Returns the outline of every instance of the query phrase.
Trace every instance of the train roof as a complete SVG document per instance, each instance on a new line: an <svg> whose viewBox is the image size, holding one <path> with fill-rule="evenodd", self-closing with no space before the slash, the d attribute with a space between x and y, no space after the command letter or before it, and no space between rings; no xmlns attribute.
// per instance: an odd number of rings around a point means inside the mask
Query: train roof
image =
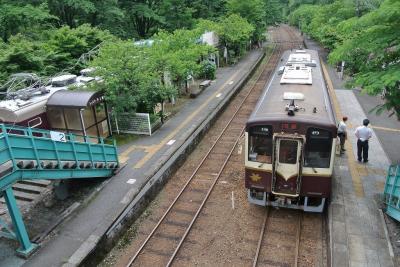
<svg viewBox="0 0 400 267"><path fill-rule="evenodd" d="M16 92L15 98L0 101L0 121L5 122L12 122L16 123L24 121L40 114L46 111L46 105L49 98L55 93L61 90L68 90L68 86L75 86L80 87L94 80L100 81L99 77L79 76L68 74L63 75L52 78L50 82L51 85L35 90L29 89L19 95L20 91ZM25 95L25 97L20 97Z"/></svg>
<svg viewBox="0 0 400 267"><path fill-rule="evenodd" d="M32 117L40 114L45 112L45 106L48 99L51 95L59 90L67 89L64 87L54 87L50 86L46 88L47 92L43 94L39 91L32 94L32 95L29 99L25 100L17 98L18 99L13 99L0 101L0 120L4 122L19 122L24 121Z"/></svg>
<svg viewBox="0 0 400 267"><path fill-rule="evenodd" d="M259 123L277 121L291 121L311 123L322 126L336 126L336 120L333 112L329 95L322 72L319 59L318 52L314 50L304 49L306 50L291 50L285 51L282 55L281 60L276 68L270 81L266 86L262 95L259 100L248 121L247 126L254 125ZM294 112L294 115L290 116L287 109L293 100L294 102L294 107L299 110Z"/></svg>

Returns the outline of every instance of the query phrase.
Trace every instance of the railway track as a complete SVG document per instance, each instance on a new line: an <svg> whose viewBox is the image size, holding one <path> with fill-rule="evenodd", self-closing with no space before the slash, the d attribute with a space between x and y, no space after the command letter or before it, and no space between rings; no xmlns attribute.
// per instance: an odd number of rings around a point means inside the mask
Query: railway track
<svg viewBox="0 0 400 267"><path fill-rule="evenodd" d="M257 248L256 248L252 264L253 267L260 266L279 266L283 267L314 266L326 266L326 255L323 248L325 240L323 240L324 227L321 214L307 214L302 211L283 209L275 209L268 207L264 212L264 217L259 232Z"/></svg>
<svg viewBox="0 0 400 267"><path fill-rule="evenodd" d="M317 214L308 214L306 219L303 211L288 210L282 209L274 209L268 206L265 210L252 265L253 267L260 266L278 266L287 267L292 266L296 267L301 266L324 266L323 259L324 257L322 252L310 253L310 247L316 247L308 245L316 240L322 240L324 228L322 216ZM279 40L275 43L287 46L292 46L285 49L299 48L303 46L303 42L295 32L289 27L283 25L283 29L291 41L286 43L284 40Z"/></svg>
<svg viewBox="0 0 400 267"><path fill-rule="evenodd" d="M268 80L273 68L279 60L281 51L277 52L272 55L270 59L270 68L265 68L253 87L243 99L232 116L202 160L189 178L184 186L134 256L132 257L127 266L160 265L170 266L173 262L182 245L193 226L222 173L227 163L244 132L244 128L245 122L252 111L244 107L255 104L258 98L252 95L256 89L262 90L262 88ZM170 222L180 222L176 224ZM164 253L156 253L161 251Z"/></svg>
<svg viewBox="0 0 400 267"><path fill-rule="evenodd" d="M215 133L204 142L208 144L207 150L198 165L191 164L190 173L184 169L180 173L187 173L189 177L169 205L163 207L166 211L158 214L145 222L156 226L143 226L144 230L138 230L139 236L138 241L133 243L130 253L131 257L126 256L119 266L185 266L189 264L210 265L229 264L232 257L236 259L232 265L245 266L259 266L270 263L274 263L278 266L298 266L300 256L307 255L299 237L312 235L310 229L304 233L299 230L293 231L302 228L302 217L293 214L294 211L286 211L282 214L278 211L270 211L270 216L264 217L256 215L266 210L259 207L250 206L251 210L243 205L235 206L235 198L239 201L243 196L234 195L234 190L243 192L242 176L243 156L235 152L237 148L242 146L241 142L245 124L258 99L274 70L283 50L302 47L302 41L297 34L288 27L283 26L278 33L274 31L273 36L274 41L278 41L274 52L252 84L243 90L227 109L221 117L225 124L217 122ZM271 243L278 246L277 253L284 259L279 248L285 246L290 253L290 260L279 260L269 258L269 251L263 249L256 251L257 261L252 258L256 247L262 247ZM277 242L272 242L270 232L275 230L266 224L274 225L285 220L291 221L290 234L282 229L274 233ZM280 235L291 237L292 246L283 244L278 239ZM256 225L263 225L264 229L263 238L257 242L255 235L260 232ZM219 253L224 250L223 255L229 258L216 262L222 255L211 257L212 253ZM241 249L237 250L238 244L245 244ZM240 224L246 224L249 229L245 228ZM232 202L232 208L228 196L228 192ZM285 212L289 212L290 216L285 216ZM234 175L240 178L233 179ZM242 202L248 204L246 199ZM297 238L294 243L293 236ZM230 210L235 211L234 215Z"/></svg>
<svg viewBox="0 0 400 267"><path fill-rule="evenodd" d="M278 216L274 216L277 212L282 213L283 211L272 210L269 206L265 213L265 214L254 259L252 267L269 265L284 266L292 266L297 267L299 264L299 254L301 237L303 214L299 211L293 211L287 210L288 214L285 216L280 215ZM279 240L279 242L273 242L273 240Z"/></svg>

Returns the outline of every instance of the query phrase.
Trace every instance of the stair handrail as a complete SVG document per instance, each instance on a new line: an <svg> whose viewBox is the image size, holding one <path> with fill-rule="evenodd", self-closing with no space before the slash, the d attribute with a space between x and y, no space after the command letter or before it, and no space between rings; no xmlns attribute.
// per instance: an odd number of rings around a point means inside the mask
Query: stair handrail
<svg viewBox="0 0 400 267"><path fill-rule="evenodd" d="M0 125L1 129L1 134L4 136L6 144L8 148L9 153L12 163L13 167L13 173L17 168L18 170L18 167L15 160L12 149L11 148L9 139L8 135L6 131L6 126L5 128L4 124L2 124Z"/></svg>

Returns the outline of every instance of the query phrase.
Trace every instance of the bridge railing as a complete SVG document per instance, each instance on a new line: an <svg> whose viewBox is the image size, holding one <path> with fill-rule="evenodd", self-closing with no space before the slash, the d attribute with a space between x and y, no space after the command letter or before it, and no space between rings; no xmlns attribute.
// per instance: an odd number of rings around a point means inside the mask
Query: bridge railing
<svg viewBox="0 0 400 267"><path fill-rule="evenodd" d="M387 176L384 189L384 200L387 207L386 211L389 216L390 214L390 216L398 221L400 221L400 165L393 165L389 167Z"/></svg>
<svg viewBox="0 0 400 267"><path fill-rule="evenodd" d="M49 131L38 129L33 129L22 127L8 126L0 124L1 133L0 134L0 165L4 164L11 161L14 170L19 169L33 168L40 169L66 169L75 168L79 169L96 168L116 168L118 165L118 156L115 141L114 139L111 144L106 144L103 138L98 138L99 143L90 142L94 137L84 137L84 140L73 134L66 134L65 142L53 140Z"/></svg>

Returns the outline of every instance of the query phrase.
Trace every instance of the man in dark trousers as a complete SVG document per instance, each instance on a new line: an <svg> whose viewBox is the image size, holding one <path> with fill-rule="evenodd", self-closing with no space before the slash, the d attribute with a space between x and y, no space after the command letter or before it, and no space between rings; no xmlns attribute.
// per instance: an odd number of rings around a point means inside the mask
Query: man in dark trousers
<svg viewBox="0 0 400 267"><path fill-rule="evenodd" d="M340 154L342 154L346 151L345 146L345 141L347 138L347 130L346 121L349 119L345 116L344 116L338 125L338 127L337 134L340 140Z"/></svg>
<svg viewBox="0 0 400 267"><path fill-rule="evenodd" d="M371 129L367 127L369 123L369 119L364 119L363 121L363 125L358 127L355 132L355 134L358 140L357 141L357 151L358 161L360 162L363 160L364 163L368 162L368 151L369 147L368 142L369 140L372 136L372 131Z"/></svg>

